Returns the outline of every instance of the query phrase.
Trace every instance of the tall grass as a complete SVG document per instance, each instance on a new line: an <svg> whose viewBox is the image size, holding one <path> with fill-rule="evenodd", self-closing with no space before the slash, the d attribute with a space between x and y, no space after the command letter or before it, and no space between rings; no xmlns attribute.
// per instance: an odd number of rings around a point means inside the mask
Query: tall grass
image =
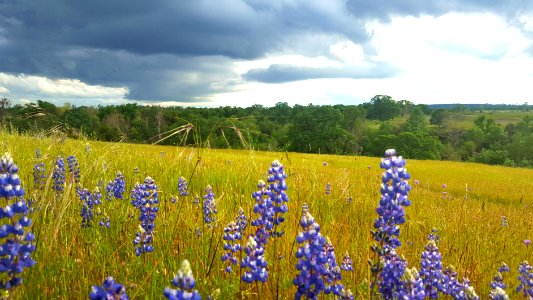
<svg viewBox="0 0 533 300"><path fill-rule="evenodd" d="M169 285L184 258L189 260L200 292L204 297L219 290L221 299L240 298L292 298L295 291L292 281L296 273L295 243L302 204L307 203L323 234L330 238L339 256L348 251L354 262L354 273L343 273L343 283L359 298L366 298L370 276L367 260L373 256L369 246L374 242L369 232L375 219L381 179L380 158L230 150L221 150L67 140L0 133L2 152L12 152L28 197L35 199L32 230L36 234L37 247L34 258L38 263L24 274L24 284L14 294L15 299L69 299L86 298L92 285L99 285L107 275L124 284L130 297L155 299L163 297L163 289ZM401 240L403 244L397 251L408 260L410 266L418 266L429 233L434 228L439 230L444 265L454 265L460 277L468 277L482 299L486 299L490 290L489 283L502 261L511 267L512 288L516 287L517 268L520 262L533 257L533 249L524 245L522 240L533 238L533 170L450 162L408 160L407 167L412 177L411 206L406 208L407 222L402 227ZM276 247L267 247L266 258L270 266L275 266L276 274L264 285L249 285L240 281L238 267L234 268L235 274L226 274L221 260L223 227L234 219L241 206L249 219L253 218L254 201L251 196L259 179L266 179L269 164L276 159L283 163L288 176L289 211L281 228L286 234L275 242ZM49 176L45 191L33 190L32 168L37 161L34 157L36 147L41 149L48 175L57 156L76 155L81 169L81 184L92 191L102 181L102 194L106 182L113 179L118 170L126 177L125 200L103 200L97 211L111 216L111 228L98 227L99 215L91 228L81 228L80 204L70 180L62 197L54 197ZM135 182L142 182L147 175L153 177L160 190L160 212L156 220L154 252L137 257L134 252L133 239L139 223L137 210L130 204L129 193ZM219 213L214 228L209 228L203 224L201 202L207 185L212 185ZM182 175L189 181L189 197L178 196L178 179ZM244 243L253 229L249 225L243 238ZM506 217L509 226L501 226L502 215ZM329 182L332 192L326 196L325 187ZM200 206L192 203L196 195L200 197ZM171 203L170 196L179 198L177 203ZM90 153L85 151L86 142L90 144Z"/></svg>

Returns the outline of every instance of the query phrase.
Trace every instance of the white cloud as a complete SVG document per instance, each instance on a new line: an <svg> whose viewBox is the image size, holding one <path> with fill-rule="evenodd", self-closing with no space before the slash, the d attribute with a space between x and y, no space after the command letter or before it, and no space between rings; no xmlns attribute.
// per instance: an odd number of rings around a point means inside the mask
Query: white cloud
<svg viewBox="0 0 533 300"><path fill-rule="evenodd" d="M30 101L51 99L60 103L69 102L75 104L96 105L106 103L114 104L124 102L124 98L128 91L127 88L119 87L108 87L97 85L90 85L75 79L51 79L40 76L27 76L21 73L17 76L5 73L0 73L0 91L4 96L16 101L22 102L30 100Z"/></svg>
<svg viewBox="0 0 533 300"><path fill-rule="evenodd" d="M253 68L265 68L273 64L289 64L297 66L318 67L345 65L362 66L370 62L381 62L393 65L400 71L395 77L376 79L317 79L278 84L242 83L236 92L213 95L211 99L217 104L243 106L258 104L269 106L279 101L285 101L291 104L355 104L368 101L376 94L387 94L398 100L405 99L418 103L522 103L531 100L530 88L533 84L533 58L528 52L532 47L532 40L524 30L532 19L521 17L522 27L513 25L498 15L486 13L474 13L468 14L451 13L436 17L429 16L411 17L391 17L391 21L386 23L375 21L366 24L372 38L365 47L346 40L338 40L330 45L328 56L306 57L298 54L278 56L273 54L262 60L237 63L237 72L241 74ZM374 50L371 54L365 52L368 46Z"/></svg>

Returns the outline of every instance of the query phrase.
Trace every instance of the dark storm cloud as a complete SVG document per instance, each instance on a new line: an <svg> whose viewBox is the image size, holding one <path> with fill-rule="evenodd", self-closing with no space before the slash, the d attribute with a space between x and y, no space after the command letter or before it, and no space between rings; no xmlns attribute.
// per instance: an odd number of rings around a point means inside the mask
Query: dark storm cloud
<svg viewBox="0 0 533 300"><path fill-rule="evenodd" d="M128 99L160 101L165 100L192 101L196 98L232 88L233 81L240 77L232 71L232 62L260 58L269 53L297 51L306 55L317 55L325 53L330 45L299 44L303 37L332 36L363 44L370 38L363 25L367 19L378 18L386 20L390 14L410 15L443 13L452 10L467 10L522 11L531 9L530 4L520 4L527 1L489 1L427 1L405 0L372 1L354 0L313 1L221 0L216 1L194 0L147 1L143 0L117 1L102 0L86 1L66 1L0 0L0 71L14 74L23 73L54 78L73 78L91 84L115 87L128 87ZM302 68L287 66L274 66L266 70L253 70L246 74L245 79L267 82L276 82L314 78L335 78L340 77L357 78L380 75L389 76L387 67L377 66L371 70Z"/></svg>
<svg viewBox="0 0 533 300"><path fill-rule="evenodd" d="M365 67L353 67L355 66L337 68L333 67L321 68L301 67L289 65L272 65L264 69L253 69L247 72L244 76L247 79L267 83L279 83L302 80L322 78L350 78L354 79L371 78L384 78L393 76L397 71L390 66L382 64L376 64Z"/></svg>

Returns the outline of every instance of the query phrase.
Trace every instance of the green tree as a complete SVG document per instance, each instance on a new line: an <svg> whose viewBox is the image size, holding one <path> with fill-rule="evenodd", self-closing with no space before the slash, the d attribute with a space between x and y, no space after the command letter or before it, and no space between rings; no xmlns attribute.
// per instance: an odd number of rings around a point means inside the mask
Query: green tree
<svg viewBox="0 0 533 300"><path fill-rule="evenodd" d="M371 100L369 106L368 104L367 117L369 119L379 120L383 121L390 120L400 115L401 111L400 105L389 96L385 95L375 95Z"/></svg>

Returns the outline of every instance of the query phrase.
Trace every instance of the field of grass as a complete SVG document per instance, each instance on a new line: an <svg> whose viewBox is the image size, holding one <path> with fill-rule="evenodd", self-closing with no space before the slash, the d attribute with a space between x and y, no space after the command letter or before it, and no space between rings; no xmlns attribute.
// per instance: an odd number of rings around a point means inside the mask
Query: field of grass
<svg viewBox="0 0 533 300"><path fill-rule="evenodd" d="M78 141L1 134L1 151L12 153L28 197L35 199L31 230L35 233L37 248L33 256L37 264L23 273L24 283L14 291L14 299L86 299L93 285L101 285L104 277L111 276L124 285L131 299L163 299L163 291L171 282L184 259L190 260L198 291L205 297L220 291L219 299L247 298L258 299L293 298L297 242L302 204L307 203L324 236L328 236L334 245L338 264L346 251L354 261L354 272L343 272L343 283L359 299L367 299L370 276L367 260L373 258L371 230L375 219L380 193L381 174L379 158L247 151L202 149ZM505 280L509 287L508 293L517 286L518 266L521 261L533 258L533 249L524 245L523 240L533 238L533 170L490 166L470 163L408 160L406 167L412 177L411 206L406 208L407 222L400 226L402 246L396 250L413 266L419 268L421 253L433 228L437 228L440 236L438 244L445 265L453 265L461 278L468 277L482 300L487 298L492 278L503 261L512 269ZM266 249L266 259L269 264L269 279L266 284L246 284L239 280L240 268L234 267L234 274L226 274L221 260L223 228L236 217L241 206L249 220L256 218L252 210L255 203L251 195L257 188L258 179L265 180L270 163L277 159L284 165L287 175L289 202L285 221L280 227L286 234L269 242ZM34 190L32 172L34 164L42 160L49 173L58 155L64 156L75 155L80 163L82 186L92 190L101 182L111 181L120 170L126 177L125 200L103 200L96 211L110 216L111 228L98 227L100 216L95 217L94 226L81 229L80 202L69 179L63 197L55 197L49 176L45 191ZM154 252L137 257L134 252L133 240L139 224L137 210L130 203L129 193L135 182L141 182L147 176L153 177L159 189L160 211L156 220ZM209 228L203 223L201 202L207 185L212 185L218 210L214 228ZM189 196L179 197L177 203L172 203L169 197L178 195L177 184L180 175L189 180ZM36 161L34 152L39 147L44 158ZM243 241L252 233L253 227L248 225ZM194 195L200 196L200 205L193 204ZM331 194L324 193L327 182L331 185ZM508 226L501 226L502 215L508 220ZM86 152L86 142L90 147L90 152Z"/></svg>

